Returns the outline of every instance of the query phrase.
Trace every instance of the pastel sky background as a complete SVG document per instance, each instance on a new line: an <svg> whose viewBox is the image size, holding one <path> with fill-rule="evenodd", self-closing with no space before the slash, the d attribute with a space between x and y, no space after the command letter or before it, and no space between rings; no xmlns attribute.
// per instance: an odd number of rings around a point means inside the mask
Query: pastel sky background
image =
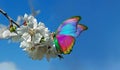
<svg viewBox="0 0 120 70"><path fill-rule="evenodd" d="M34 0L33 3L35 10L39 10L41 11L39 15L35 17L40 21L44 22L51 32L55 31L60 24L66 19L72 16L74 16L78 15L82 17L82 20L79 22L88 26L90 28L89 29L81 34L76 40L72 53L69 55L65 55L63 60L59 60L58 58L53 59L49 62L45 59L44 59L40 61L36 60L37 61L32 60L24 53L20 47L19 49L19 43L8 43L8 40L0 40L0 70L120 70L120 0ZM26 13L30 14L30 7L28 1L29 0L0 0L0 8L4 10L15 20L17 19L17 16L22 15ZM5 25L9 24L7 20L4 16L0 14L0 23Z"/></svg>

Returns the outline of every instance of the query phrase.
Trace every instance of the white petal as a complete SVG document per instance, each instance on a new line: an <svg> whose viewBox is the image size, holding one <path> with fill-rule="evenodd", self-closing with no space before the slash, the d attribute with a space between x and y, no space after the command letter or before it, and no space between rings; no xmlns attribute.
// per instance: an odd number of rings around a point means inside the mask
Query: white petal
<svg viewBox="0 0 120 70"><path fill-rule="evenodd" d="M46 51L46 49L44 48L42 48L38 47L40 48L35 48L35 50L33 51L28 51L29 56L33 59L36 60L41 60L43 58Z"/></svg>
<svg viewBox="0 0 120 70"><path fill-rule="evenodd" d="M45 27L44 23L40 22L39 21L39 26L41 26Z"/></svg>
<svg viewBox="0 0 120 70"><path fill-rule="evenodd" d="M35 18L34 20L33 23L34 21L33 25L33 29L36 29L37 27L37 20Z"/></svg>
<svg viewBox="0 0 120 70"><path fill-rule="evenodd" d="M20 28L16 28L18 29L16 30L19 35L21 35L25 33L26 32L28 32L28 27L26 26L21 26Z"/></svg>
<svg viewBox="0 0 120 70"><path fill-rule="evenodd" d="M4 37L2 38L6 38L10 37L10 33L11 34L9 30L5 30L2 35Z"/></svg>
<svg viewBox="0 0 120 70"><path fill-rule="evenodd" d="M18 36L13 36L12 39L12 41L15 41L13 42L18 41L22 41L21 36L17 35Z"/></svg>
<svg viewBox="0 0 120 70"><path fill-rule="evenodd" d="M40 26L36 28L36 31L40 33L43 33L45 28L46 27Z"/></svg>
<svg viewBox="0 0 120 70"><path fill-rule="evenodd" d="M11 33L10 34L11 38L13 36L17 36L17 34L13 32Z"/></svg>
<svg viewBox="0 0 120 70"><path fill-rule="evenodd" d="M0 38L3 38L3 32L7 30L7 28L5 27L1 27L1 24L0 27Z"/></svg>
<svg viewBox="0 0 120 70"><path fill-rule="evenodd" d="M30 48L34 45L30 42L22 41L20 45L20 47L26 49L24 48L28 49L26 48Z"/></svg>
<svg viewBox="0 0 120 70"><path fill-rule="evenodd" d="M26 25L30 28L33 28L33 24L34 23L30 22Z"/></svg>
<svg viewBox="0 0 120 70"><path fill-rule="evenodd" d="M48 33L49 32L48 28L45 28L45 32Z"/></svg>
<svg viewBox="0 0 120 70"><path fill-rule="evenodd" d="M25 41L23 41L22 43L21 41L20 48L25 48L27 46Z"/></svg>
<svg viewBox="0 0 120 70"><path fill-rule="evenodd" d="M17 24L21 25L20 24L24 19L24 17L20 16L17 17L17 22L16 20Z"/></svg>
<svg viewBox="0 0 120 70"><path fill-rule="evenodd" d="M29 33L24 33L22 36L22 38L28 42L31 42L31 37Z"/></svg>
<svg viewBox="0 0 120 70"><path fill-rule="evenodd" d="M29 17L28 16L25 12L24 18L25 20Z"/></svg>
<svg viewBox="0 0 120 70"><path fill-rule="evenodd" d="M34 17L30 15L28 18L28 20L32 20L33 18Z"/></svg>
<svg viewBox="0 0 120 70"><path fill-rule="evenodd" d="M39 43L42 37L40 33L36 33L38 34L35 34L34 39L34 43Z"/></svg>

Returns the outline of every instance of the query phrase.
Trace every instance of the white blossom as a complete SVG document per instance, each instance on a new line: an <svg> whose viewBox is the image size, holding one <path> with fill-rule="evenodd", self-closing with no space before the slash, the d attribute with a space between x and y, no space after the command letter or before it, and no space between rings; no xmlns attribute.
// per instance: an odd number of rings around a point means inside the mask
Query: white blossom
<svg viewBox="0 0 120 70"><path fill-rule="evenodd" d="M58 56L58 52L56 50L55 46L53 42L53 40L51 36L51 34L47 27L43 24L45 23L39 22L38 24L37 20L38 19L36 19L31 15L29 15L25 14L24 17L19 18L21 17L19 17L18 21L20 25L20 21L22 20L24 21L24 25L22 22L23 26L22 24L19 28L16 28L16 30L12 32L5 26L0 25L0 38L6 38L4 39L9 38L13 40L11 41L19 41L20 43L20 48L22 48L29 56L30 57L35 60L40 60L44 57L46 57L49 62L50 58L54 58Z"/></svg>
<svg viewBox="0 0 120 70"><path fill-rule="evenodd" d="M44 57L46 56L47 60L51 59L49 58L57 57L56 47L55 49L53 41L51 38L51 34L48 29L49 28L45 27L44 23L41 22L37 23L37 20L32 16L30 15L29 17L26 13L24 16L25 23L26 21L26 25L27 26L23 25L21 27L17 29L17 33L21 35L21 37L23 40L21 43L20 47L24 49L23 50L27 52L30 57L35 60L40 60Z"/></svg>

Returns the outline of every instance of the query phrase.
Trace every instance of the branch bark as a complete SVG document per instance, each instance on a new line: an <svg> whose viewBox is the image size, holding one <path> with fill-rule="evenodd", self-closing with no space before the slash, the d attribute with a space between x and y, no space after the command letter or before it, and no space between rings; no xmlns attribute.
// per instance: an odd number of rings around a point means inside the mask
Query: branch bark
<svg viewBox="0 0 120 70"><path fill-rule="evenodd" d="M6 12L1 9L0 10L1 15L2 13L9 21L11 26L13 22L17 27L21 27L9 16L8 15Z"/></svg>

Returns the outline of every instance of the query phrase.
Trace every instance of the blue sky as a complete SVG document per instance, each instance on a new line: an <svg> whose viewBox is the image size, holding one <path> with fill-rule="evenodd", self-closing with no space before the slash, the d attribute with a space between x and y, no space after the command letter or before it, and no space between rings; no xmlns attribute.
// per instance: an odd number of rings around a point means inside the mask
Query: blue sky
<svg viewBox="0 0 120 70"><path fill-rule="evenodd" d="M120 70L120 36L120 26L120 0L34 0L33 4L35 9L35 10L39 10L41 11L39 15L35 17L40 21L44 22L47 27L51 30L51 32L55 31L60 24L66 19L72 16L74 16L78 15L82 17L82 20L79 22L88 26L89 29L81 34L76 40L72 53L69 55L65 55L63 60L59 60L58 58L54 59L53 59L49 62L45 59L38 61L31 60L22 50L23 49L19 48L19 43L8 43L8 40L0 40L0 68L2 63L7 63L15 65L12 67L16 67L16 70L74 70ZM15 20L16 20L17 16L22 15L26 13L30 14L30 7L27 0L0 0L0 8L4 10ZM0 23L7 25L9 24L6 18L0 14ZM10 65L6 65L6 67L8 66Z"/></svg>

